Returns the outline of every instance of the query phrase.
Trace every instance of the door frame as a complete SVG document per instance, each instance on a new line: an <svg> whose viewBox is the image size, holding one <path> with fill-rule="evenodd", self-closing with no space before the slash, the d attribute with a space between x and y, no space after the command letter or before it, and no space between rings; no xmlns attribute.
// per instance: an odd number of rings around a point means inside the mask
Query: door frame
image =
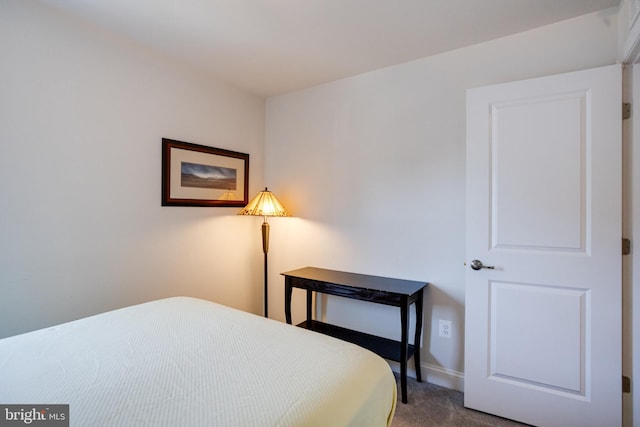
<svg viewBox="0 0 640 427"><path fill-rule="evenodd" d="M623 121L623 141L622 182L623 190L622 223L623 237L631 239L632 245L631 254L622 257L623 281L623 295L622 320L623 324L622 375L631 378L631 392L623 394L623 427L640 426L640 399L636 396L640 394L640 387L636 386L633 380L633 372L640 376L640 361L636 356L640 355L640 327L633 325L640 325L640 250L633 250L633 243L640 238L640 206L640 132L634 129L634 123L640 123L640 109L634 107L634 99L637 106L640 101L640 64L636 62L624 66L623 81L623 102L632 104L632 113L630 119Z"/></svg>
<svg viewBox="0 0 640 427"><path fill-rule="evenodd" d="M621 38L619 57L624 66L623 81L623 100L632 104L631 119L623 121L623 161L622 165L623 205L623 236L632 240L631 256L623 256L623 375L631 377L631 393L623 393L623 426L640 426L640 386L635 385L640 378L640 327L635 325L640 325L640 250L634 250L633 245L640 237L640 199L640 131L634 131L634 122L639 128L640 122L640 52L640 2L637 0L621 1L619 16L619 26L628 23L625 37ZM636 374L635 382L632 374Z"/></svg>

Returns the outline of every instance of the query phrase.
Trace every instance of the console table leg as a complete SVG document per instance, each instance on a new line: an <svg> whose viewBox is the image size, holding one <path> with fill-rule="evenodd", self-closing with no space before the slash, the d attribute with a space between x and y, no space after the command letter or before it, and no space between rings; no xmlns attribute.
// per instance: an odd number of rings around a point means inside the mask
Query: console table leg
<svg viewBox="0 0 640 427"><path fill-rule="evenodd" d="M286 323L288 324L292 324L291 308L292 292L292 288L289 277L285 277L285 313Z"/></svg>
<svg viewBox="0 0 640 427"><path fill-rule="evenodd" d="M420 346L422 330L423 316L423 292L421 289L418 294L415 302L416 318L416 324L414 342L414 358L416 374L416 378L418 382L422 382L421 373L420 356L420 352L421 346Z"/></svg>
<svg viewBox="0 0 640 427"><path fill-rule="evenodd" d="M402 403L407 403L407 368L408 346L408 338L409 316L408 317L409 303L406 297L402 299L402 303L400 308L401 314L401 353L400 362L401 370L400 374L401 378L401 393Z"/></svg>
<svg viewBox="0 0 640 427"><path fill-rule="evenodd" d="M306 300L307 318L307 322L311 322L313 317L312 316L312 290L308 289L307 288L306 295Z"/></svg>

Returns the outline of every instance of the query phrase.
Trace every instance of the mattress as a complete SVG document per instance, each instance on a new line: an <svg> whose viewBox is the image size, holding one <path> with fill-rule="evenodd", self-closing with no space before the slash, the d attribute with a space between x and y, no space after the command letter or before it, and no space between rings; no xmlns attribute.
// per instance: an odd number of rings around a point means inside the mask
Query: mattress
<svg viewBox="0 0 640 427"><path fill-rule="evenodd" d="M56 326L0 340L0 404L69 404L70 426L390 426L396 403L396 383L388 363L372 352L343 341L207 301L186 297L174 297L120 309Z"/></svg>

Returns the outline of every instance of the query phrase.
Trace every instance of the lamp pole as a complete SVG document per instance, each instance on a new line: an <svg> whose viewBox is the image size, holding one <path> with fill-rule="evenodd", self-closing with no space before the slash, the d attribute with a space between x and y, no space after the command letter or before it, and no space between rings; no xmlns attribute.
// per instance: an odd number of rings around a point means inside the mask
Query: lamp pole
<svg viewBox="0 0 640 427"><path fill-rule="evenodd" d="M264 221L262 225L262 242L264 257L264 317L268 317L268 266L267 257L269 246L269 235L270 227L267 221L267 216L264 216Z"/></svg>

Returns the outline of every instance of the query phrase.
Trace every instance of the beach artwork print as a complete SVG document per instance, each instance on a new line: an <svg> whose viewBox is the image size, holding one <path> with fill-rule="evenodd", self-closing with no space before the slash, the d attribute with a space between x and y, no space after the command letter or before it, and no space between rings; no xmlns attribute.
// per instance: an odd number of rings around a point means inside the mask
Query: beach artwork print
<svg viewBox="0 0 640 427"><path fill-rule="evenodd" d="M181 164L181 187L201 188L216 189L231 191L235 191L237 186L237 169L229 168L219 166L215 166L192 163L183 161Z"/></svg>

